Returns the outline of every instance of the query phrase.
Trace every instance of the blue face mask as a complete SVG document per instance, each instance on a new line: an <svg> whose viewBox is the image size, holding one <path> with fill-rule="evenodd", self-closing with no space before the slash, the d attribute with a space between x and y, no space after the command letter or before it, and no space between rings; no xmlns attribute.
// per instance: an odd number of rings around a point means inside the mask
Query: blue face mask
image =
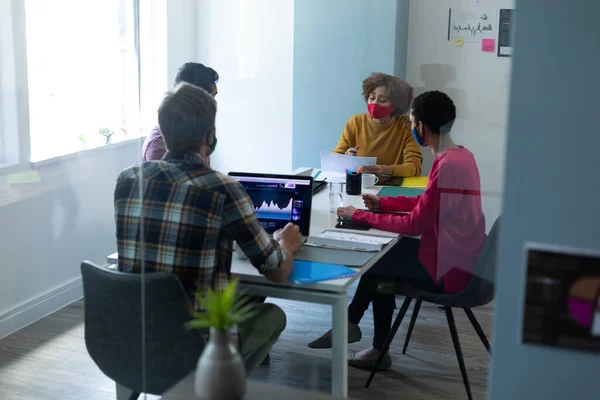
<svg viewBox="0 0 600 400"><path fill-rule="evenodd" d="M414 128L413 127L412 132L413 137L418 144L422 147L425 147L424 138L419 136L416 130L416 128Z"/></svg>

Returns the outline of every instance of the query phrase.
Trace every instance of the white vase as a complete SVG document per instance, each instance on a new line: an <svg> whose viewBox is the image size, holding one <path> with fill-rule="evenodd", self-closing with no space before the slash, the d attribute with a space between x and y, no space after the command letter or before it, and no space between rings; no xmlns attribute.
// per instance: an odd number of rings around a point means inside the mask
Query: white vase
<svg viewBox="0 0 600 400"><path fill-rule="evenodd" d="M198 361L195 376L195 385L194 387L196 396L201 399L222 400L238 400L242 399L246 392L246 373L242 358L232 343L228 332L224 332L211 328L210 333L210 339Z"/></svg>

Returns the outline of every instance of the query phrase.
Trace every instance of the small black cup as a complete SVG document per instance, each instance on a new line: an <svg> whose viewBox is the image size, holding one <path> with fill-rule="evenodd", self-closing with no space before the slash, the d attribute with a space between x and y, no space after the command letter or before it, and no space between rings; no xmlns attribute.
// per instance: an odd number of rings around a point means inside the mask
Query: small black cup
<svg viewBox="0 0 600 400"><path fill-rule="evenodd" d="M360 195L362 192L362 173L354 173L350 172L346 174L346 193L349 195Z"/></svg>

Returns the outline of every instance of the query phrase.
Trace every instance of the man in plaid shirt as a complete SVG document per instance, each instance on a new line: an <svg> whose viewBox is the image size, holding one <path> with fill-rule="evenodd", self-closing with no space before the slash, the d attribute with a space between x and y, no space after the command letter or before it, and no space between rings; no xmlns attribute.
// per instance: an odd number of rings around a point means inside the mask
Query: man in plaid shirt
<svg viewBox="0 0 600 400"><path fill-rule="evenodd" d="M237 242L253 265L271 281L280 282L287 279L293 268L293 255L301 245L302 239L297 226L290 224L271 238L263 229L257 219L252 201L238 182L210 168L210 155L216 146L215 127L216 103L212 96L202 89L188 84L182 84L166 95L158 111L159 123L168 151L161 161L151 161L122 171L117 181L114 197L119 263L119 270L127 272L154 271L167 271L177 275L190 296L207 287L223 288L230 276L233 239ZM285 327L286 321L284 311L272 304L259 304L260 313L238 326L243 357L248 371L257 366L265 357Z"/></svg>

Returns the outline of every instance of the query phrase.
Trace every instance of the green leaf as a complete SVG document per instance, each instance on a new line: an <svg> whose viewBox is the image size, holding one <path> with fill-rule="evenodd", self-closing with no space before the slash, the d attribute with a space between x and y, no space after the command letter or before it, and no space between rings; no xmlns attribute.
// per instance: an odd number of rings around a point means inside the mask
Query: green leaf
<svg viewBox="0 0 600 400"><path fill-rule="evenodd" d="M207 328L212 326L210 322L211 321L203 320L191 320L193 321L188 321L185 325L186 328L191 330L194 329L202 329Z"/></svg>
<svg viewBox="0 0 600 400"><path fill-rule="evenodd" d="M238 322L252 317L258 314L259 311L255 304L249 304L241 308L234 313L232 313L232 316L234 316Z"/></svg>
<svg viewBox="0 0 600 400"><path fill-rule="evenodd" d="M193 319L185 326L195 329L210 327L223 331L229 331L235 325L240 322L257 314L260 311L252 301L247 291L237 289L238 280L232 280L222 289L215 289L209 288L204 291L199 290L195 295L196 302L200 304L205 312L192 311L191 315Z"/></svg>
<svg viewBox="0 0 600 400"><path fill-rule="evenodd" d="M231 309L234 304L234 302L236 298L236 289L237 283L234 279L228 283L228 284L223 292L222 300L222 304L223 310L228 311Z"/></svg>
<svg viewBox="0 0 600 400"><path fill-rule="evenodd" d="M232 308L231 312L236 314L241 313L246 313L252 311L252 310L257 308L255 303L253 302L249 302L251 303L241 303L237 304L234 308Z"/></svg>

